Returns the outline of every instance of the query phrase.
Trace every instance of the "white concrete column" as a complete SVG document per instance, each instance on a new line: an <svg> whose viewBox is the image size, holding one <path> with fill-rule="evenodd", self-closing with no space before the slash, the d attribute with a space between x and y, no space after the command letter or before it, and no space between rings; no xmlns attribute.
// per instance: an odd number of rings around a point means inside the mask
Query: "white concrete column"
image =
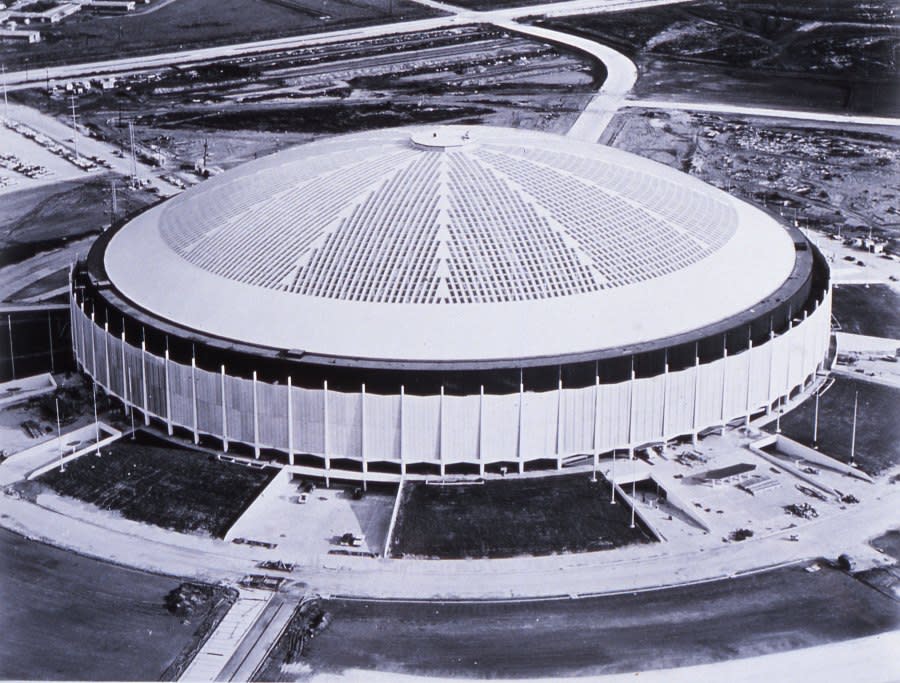
<svg viewBox="0 0 900 683"><path fill-rule="evenodd" d="M600 401L600 382L598 364L595 364L595 371L594 398L592 449L593 479L596 482L596 473L599 467L600 421L599 417Z"/></svg>
<svg viewBox="0 0 900 683"><path fill-rule="evenodd" d="M96 356L96 342L95 329L96 325L95 318L95 313L92 309L91 318L91 328L90 333L92 344L91 343L92 359L92 365L91 378L96 382L97 371ZM11 353L12 355L12 348Z"/></svg>
<svg viewBox="0 0 900 683"><path fill-rule="evenodd" d="M105 368L106 390L111 393L112 393L113 382L110 374L109 345L109 329L108 320L104 324L104 347L105 351L104 355L105 363Z"/></svg>
<svg viewBox="0 0 900 683"><path fill-rule="evenodd" d="M723 375L721 391L720 422L721 420L721 434L724 436L727 416L726 411L727 392L728 360L727 338L723 336Z"/></svg>
<svg viewBox="0 0 900 683"><path fill-rule="evenodd" d="M446 473L444 438L445 417L444 410L444 399L445 389L442 383L440 389L439 414L439 449L440 471L440 475L443 479Z"/></svg>
<svg viewBox="0 0 900 683"><path fill-rule="evenodd" d="M223 452L228 452L229 445L228 434L227 402L226 385L226 374L224 364L220 365L222 417L222 434Z"/></svg>
<svg viewBox="0 0 900 683"><path fill-rule="evenodd" d="M195 444L199 444L198 417L198 407L196 385L196 359L192 354L191 365L191 379L192 401L192 416L193 438Z"/></svg>
<svg viewBox="0 0 900 683"><path fill-rule="evenodd" d="M404 413L405 391L405 385L401 385L400 389L399 430L399 443L401 471L402 476L406 476L406 456L404 440Z"/></svg>
<svg viewBox="0 0 900 683"><path fill-rule="evenodd" d="M165 351L164 362L165 395L166 411L166 417L167 431L170 436L173 434L173 427L171 417L171 404L170 389L169 366L169 351L167 347Z"/></svg>
<svg viewBox="0 0 900 683"><path fill-rule="evenodd" d="M360 448L362 464L363 482L363 489L367 490L368 456L366 446L366 431L365 427L366 413L366 385L362 382L360 394Z"/></svg>
<svg viewBox="0 0 900 683"><path fill-rule="evenodd" d="M524 433L524 383L520 375L519 392L518 427L517 434L518 441L517 444L518 470L520 474L524 472L525 456Z"/></svg>
<svg viewBox="0 0 900 683"><path fill-rule="evenodd" d="M633 448L635 437L635 427L634 422L635 418L634 399L636 383L636 374L634 369L633 356L630 376L629 399L628 416L629 414L628 429L628 443L630 456L633 457Z"/></svg>
<svg viewBox="0 0 900 683"><path fill-rule="evenodd" d="M82 301L79 305L81 315L79 319L79 328L81 339L81 365L83 369L86 368L86 355L85 320L84 304Z"/></svg>
<svg viewBox="0 0 900 683"><path fill-rule="evenodd" d="M770 415L772 411L773 396L774 388L774 362L775 344L774 346L775 335L774 331L770 329L769 342L769 376L767 396L767 404L766 411L767 415Z"/></svg>
<svg viewBox="0 0 900 683"><path fill-rule="evenodd" d="M331 467L330 460L328 430L329 415L328 404L328 384L327 380L323 380L323 454L325 461L325 473L326 487L330 487L330 473Z"/></svg>
<svg viewBox="0 0 900 683"><path fill-rule="evenodd" d="M786 404L789 398L791 390L791 367L792 347L795 341L793 333L793 320L791 316L788 325L788 331L786 335L786 350L787 356L786 360L785 381L785 391L783 401Z"/></svg>
<svg viewBox="0 0 900 683"><path fill-rule="evenodd" d="M752 382L753 342L751 337L748 341L748 347L747 352L748 356L747 371L747 384L745 406L746 415L745 418L745 426L749 426L752 412Z"/></svg>
<svg viewBox="0 0 900 683"><path fill-rule="evenodd" d="M130 412L133 408L133 400L128 391L127 379L128 373L126 362L126 356L125 349L126 341L124 327L121 333L121 357L122 379L122 389L123 403L126 410L126 414L130 414ZM132 406L128 404L132 402Z"/></svg>
<svg viewBox="0 0 900 683"><path fill-rule="evenodd" d="M150 415L148 403L148 393L146 367L146 344L145 340L142 340L141 345L141 357L142 401L145 425L149 426L150 422Z"/></svg>
<svg viewBox="0 0 900 683"><path fill-rule="evenodd" d="M558 471L562 469L562 381L561 376L558 378L557 399L556 424L556 437L555 444L557 467Z"/></svg>
<svg viewBox="0 0 900 683"><path fill-rule="evenodd" d="M70 323L70 338L73 351L77 365L79 352L78 347L77 336L75 331L77 312L77 300L74 291L72 277L72 268L70 264L68 281L69 289L69 301Z"/></svg>
<svg viewBox="0 0 900 683"><path fill-rule="evenodd" d="M259 431L258 405L257 382L257 372L253 370L252 379L252 397L253 419L253 438L254 456L257 460L260 456Z"/></svg>
<svg viewBox="0 0 900 683"><path fill-rule="evenodd" d="M700 372L699 349L695 344L694 386L693 408L692 417L692 441L695 446L697 445L698 435L699 402L700 398Z"/></svg>
<svg viewBox="0 0 900 683"><path fill-rule="evenodd" d="M478 443L478 452L479 472L482 477L485 474L484 451L484 386L480 384L479 403Z"/></svg>
<svg viewBox="0 0 900 683"><path fill-rule="evenodd" d="M663 446L664 448L669 435L669 421L668 416L670 383L669 366L666 352L664 363L663 388L662 407L662 416L661 435L664 443Z"/></svg>
<svg viewBox="0 0 900 683"><path fill-rule="evenodd" d="M288 433L288 457L289 465L294 465L295 460L294 451L293 419L292 398L292 380L291 376L287 376L287 411Z"/></svg>
<svg viewBox="0 0 900 683"><path fill-rule="evenodd" d="M806 324L808 317L807 311L804 308L802 322L803 332L802 337L803 337L801 349L801 361L802 373L801 386L804 391L807 385L807 380L809 376L806 363L809 332L808 327Z"/></svg>

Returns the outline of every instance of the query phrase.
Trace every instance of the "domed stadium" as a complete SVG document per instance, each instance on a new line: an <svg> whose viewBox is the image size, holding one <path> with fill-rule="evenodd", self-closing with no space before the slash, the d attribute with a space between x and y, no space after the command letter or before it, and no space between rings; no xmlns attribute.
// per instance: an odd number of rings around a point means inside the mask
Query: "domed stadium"
<svg viewBox="0 0 900 683"><path fill-rule="evenodd" d="M401 476L555 469L613 451L655 444L755 415L805 387L825 360L830 326L830 290L825 260L799 231L696 179L635 155L544 133L476 126L392 129L328 138L244 164L152 208L104 233L75 272L72 294L73 342L80 367L100 385L150 422L217 447L282 461L297 468L355 480L395 480Z"/></svg>

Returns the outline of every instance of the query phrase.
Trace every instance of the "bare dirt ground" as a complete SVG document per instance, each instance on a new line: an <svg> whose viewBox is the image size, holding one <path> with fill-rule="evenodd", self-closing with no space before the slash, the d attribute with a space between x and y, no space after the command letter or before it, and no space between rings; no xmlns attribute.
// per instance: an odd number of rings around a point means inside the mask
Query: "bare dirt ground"
<svg viewBox="0 0 900 683"><path fill-rule="evenodd" d="M17 680L159 680L184 650L191 648L199 636L198 630L214 609L216 597L199 605L189 618L179 618L166 610L165 596L181 584L178 579L123 568L56 549L0 529L0 649L0 678Z"/></svg>
<svg viewBox="0 0 900 683"><path fill-rule="evenodd" d="M112 196L111 183L115 182L119 217L156 201L157 197L147 192L129 189L125 180L112 174L108 174L50 184L5 194L0 207L0 265L7 265L27 259L37 253L61 247L66 243L87 235L99 234L104 225L109 225Z"/></svg>
<svg viewBox="0 0 900 683"><path fill-rule="evenodd" d="M900 132L894 129L831 124L811 125L795 121L706 113L628 109L619 113L607 132L609 144L678 168L757 205L781 212L787 222L796 219L799 225L846 237L855 235L866 236L871 226L874 235L893 240L894 249L900 248L900 218L896 202L900 194Z"/></svg>
<svg viewBox="0 0 900 683"><path fill-rule="evenodd" d="M593 675L698 664L772 653L888 631L900 624L895 601L844 573L826 568L811 574L795 567L729 580L645 593L582 599L515 603L388 603L330 600L321 603L331 619L328 629L307 643L302 656L292 666L273 656L257 680L292 681L320 673L338 673L348 669L403 673L422 676L521 677Z"/></svg>
<svg viewBox="0 0 900 683"><path fill-rule="evenodd" d="M0 42L0 58L10 70L89 61L224 44L341 29L372 24L436 16L439 12L407 0L178 0L163 4L155 11L137 12L123 16L104 16L82 11L53 26L42 28L42 42L31 45ZM153 0L148 10L161 3Z"/></svg>
<svg viewBox="0 0 900 683"><path fill-rule="evenodd" d="M309 140L314 136L414 123L478 123L527 127L565 133L606 75L602 65L580 55L489 27L468 26L457 28L347 42L219 62L214 65L168 70L123 79L111 90L92 89L77 96L77 107L83 123L99 137L128 150L128 120L134 120L139 154L191 182L191 170L198 160L223 168ZM16 95L25 103L65 119L69 104L59 91L50 98L35 90Z"/></svg>
<svg viewBox="0 0 900 683"><path fill-rule="evenodd" d="M616 13L613 20L605 14L553 19L541 24L596 39L620 50L635 60L641 73L634 94L638 97L697 100L766 106L890 115L900 111L900 90L897 86L898 20L889 3L830 0L826 2L705 0L697 2Z"/></svg>

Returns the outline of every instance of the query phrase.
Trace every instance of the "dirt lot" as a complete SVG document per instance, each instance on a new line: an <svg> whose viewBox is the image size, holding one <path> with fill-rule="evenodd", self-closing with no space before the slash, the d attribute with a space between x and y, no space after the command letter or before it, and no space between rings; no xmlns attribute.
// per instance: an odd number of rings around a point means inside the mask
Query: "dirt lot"
<svg viewBox="0 0 900 683"><path fill-rule="evenodd" d="M107 140L127 148L128 120L134 120L139 155L161 161L167 170L188 176L196 161L206 158L209 166L227 167L321 135L412 123L463 122L508 125L565 132L606 75L602 65L575 54L488 27L468 26L451 29L369 39L243 58L190 69L173 69L121 80L113 91L94 88L78 96L78 110L83 122ZM49 99L40 91L16 94L23 102L62 117L69 115L61 92Z"/></svg>
<svg viewBox="0 0 900 683"><path fill-rule="evenodd" d="M872 475L876 475L900 464L900 424L896 418L900 413L900 389L852 378L836 376L833 386L821 395L819 405L818 442L820 451L843 462L848 462L851 448L854 395L859 391L859 401L856 440L855 460L862 470ZM815 406L814 398L810 398L782 418L781 429L785 435L811 447ZM767 431L774 431L777 425L773 422L766 426Z"/></svg>
<svg viewBox="0 0 900 683"><path fill-rule="evenodd" d="M900 626L896 602L844 573L825 568L813 575L795 567L724 581L631 595L511 604L389 603L322 601L332 620L325 632L309 641L299 662L289 666L270 659L258 680L284 681L305 680L305 676L357 669L425 676L459 676L479 678L596 675L699 664L784 651L884 632Z"/></svg>
<svg viewBox="0 0 900 683"><path fill-rule="evenodd" d="M153 444L148 440L141 444L124 439L103 450L103 457L82 457L67 466L65 472L52 471L37 480L63 495L85 501L107 510L117 511L129 519L153 524L180 532L204 533L220 538L274 476L274 470L258 470L222 462L203 454Z"/></svg>
<svg viewBox="0 0 900 683"><path fill-rule="evenodd" d="M155 196L147 192L130 190L125 179L112 175L106 175L51 184L5 194L0 203L0 265L6 265L26 259L38 252L57 247L68 241L85 235L98 234L110 220L111 196L111 182L116 181L118 210L120 216L158 200Z"/></svg>
<svg viewBox="0 0 900 683"><path fill-rule="evenodd" d="M894 249L900 251L900 219L897 202L900 195L900 134L897 130L834 125L811 125L768 118L658 110L627 109L617 115L608 131L608 143L682 170L750 202L782 213L787 221L797 219L800 226L814 228L832 234L840 231L842 236L867 235L870 226L874 236L892 239Z"/></svg>
<svg viewBox="0 0 900 683"><path fill-rule="evenodd" d="M890 3L849 0L830 0L826 2L705 0L699 2L616 13L614 22L607 14L555 19L545 22L548 26L594 38L618 48L636 60L641 74L634 93L638 96L724 102L738 104L890 115L900 113L900 88L896 88L897 75L898 20Z"/></svg>
<svg viewBox="0 0 900 683"><path fill-rule="evenodd" d="M837 320L843 332L896 339L900 339L900 294L894 289L886 285L841 285L834 288L832 308L832 314Z"/></svg>
<svg viewBox="0 0 900 683"><path fill-rule="evenodd" d="M502 557L602 550L633 543L649 543L654 538L641 527L629 528L630 508L620 502L610 505L610 485L602 479L592 483L586 474L543 478L499 480L489 480L479 485L430 485L422 483L405 484L400 510L391 542L391 554L396 557L410 556L439 558Z"/></svg>
<svg viewBox="0 0 900 683"><path fill-rule="evenodd" d="M217 619L216 607L223 590L217 589L185 620L166 611L164 600L167 594L181 584L178 579L129 570L53 548L0 529L0 633L0 680L160 680L184 651L194 646L207 619Z"/></svg>
<svg viewBox="0 0 900 683"><path fill-rule="evenodd" d="M6 63L7 70L33 68L57 64L82 62L273 38L440 15L438 11L404 0L176 0L172 2L153 0L148 7L138 5L138 11L124 16L103 16L84 10L54 25L41 28L42 42L34 45L0 43L0 59Z"/></svg>

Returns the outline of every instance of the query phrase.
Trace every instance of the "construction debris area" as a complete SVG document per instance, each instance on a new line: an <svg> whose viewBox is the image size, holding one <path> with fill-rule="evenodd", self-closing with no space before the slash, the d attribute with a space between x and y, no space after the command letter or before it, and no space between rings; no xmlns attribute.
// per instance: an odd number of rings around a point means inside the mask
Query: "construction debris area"
<svg viewBox="0 0 900 683"><path fill-rule="evenodd" d="M891 128L855 127L851 124L814 124L770 118L669 110L631 108L619 113L608 131L608 143L680 169L752 203L766 207L798 225L858 242L861 249L866 238L892 252L900 252L900 233L897 201L900 191L895 180L900 174L900 132Z"/></svg>
<svg viewBox="0 0 900 683"><path fill-rule="evenodd" d="M70 115L74 98L83 133L119 147L119 155L126 158L131 154L129 122L133 125L137 161L160 168L186 185L239 163L307 140L316 135L415 123L483 123L565 132L606 77L603 65L584 56L489 26L475 25L387 36L252 55L195 66L140 73L120 78L57 85L47 93L38 89L15 94L25 103L59 117Z"/></svg>

